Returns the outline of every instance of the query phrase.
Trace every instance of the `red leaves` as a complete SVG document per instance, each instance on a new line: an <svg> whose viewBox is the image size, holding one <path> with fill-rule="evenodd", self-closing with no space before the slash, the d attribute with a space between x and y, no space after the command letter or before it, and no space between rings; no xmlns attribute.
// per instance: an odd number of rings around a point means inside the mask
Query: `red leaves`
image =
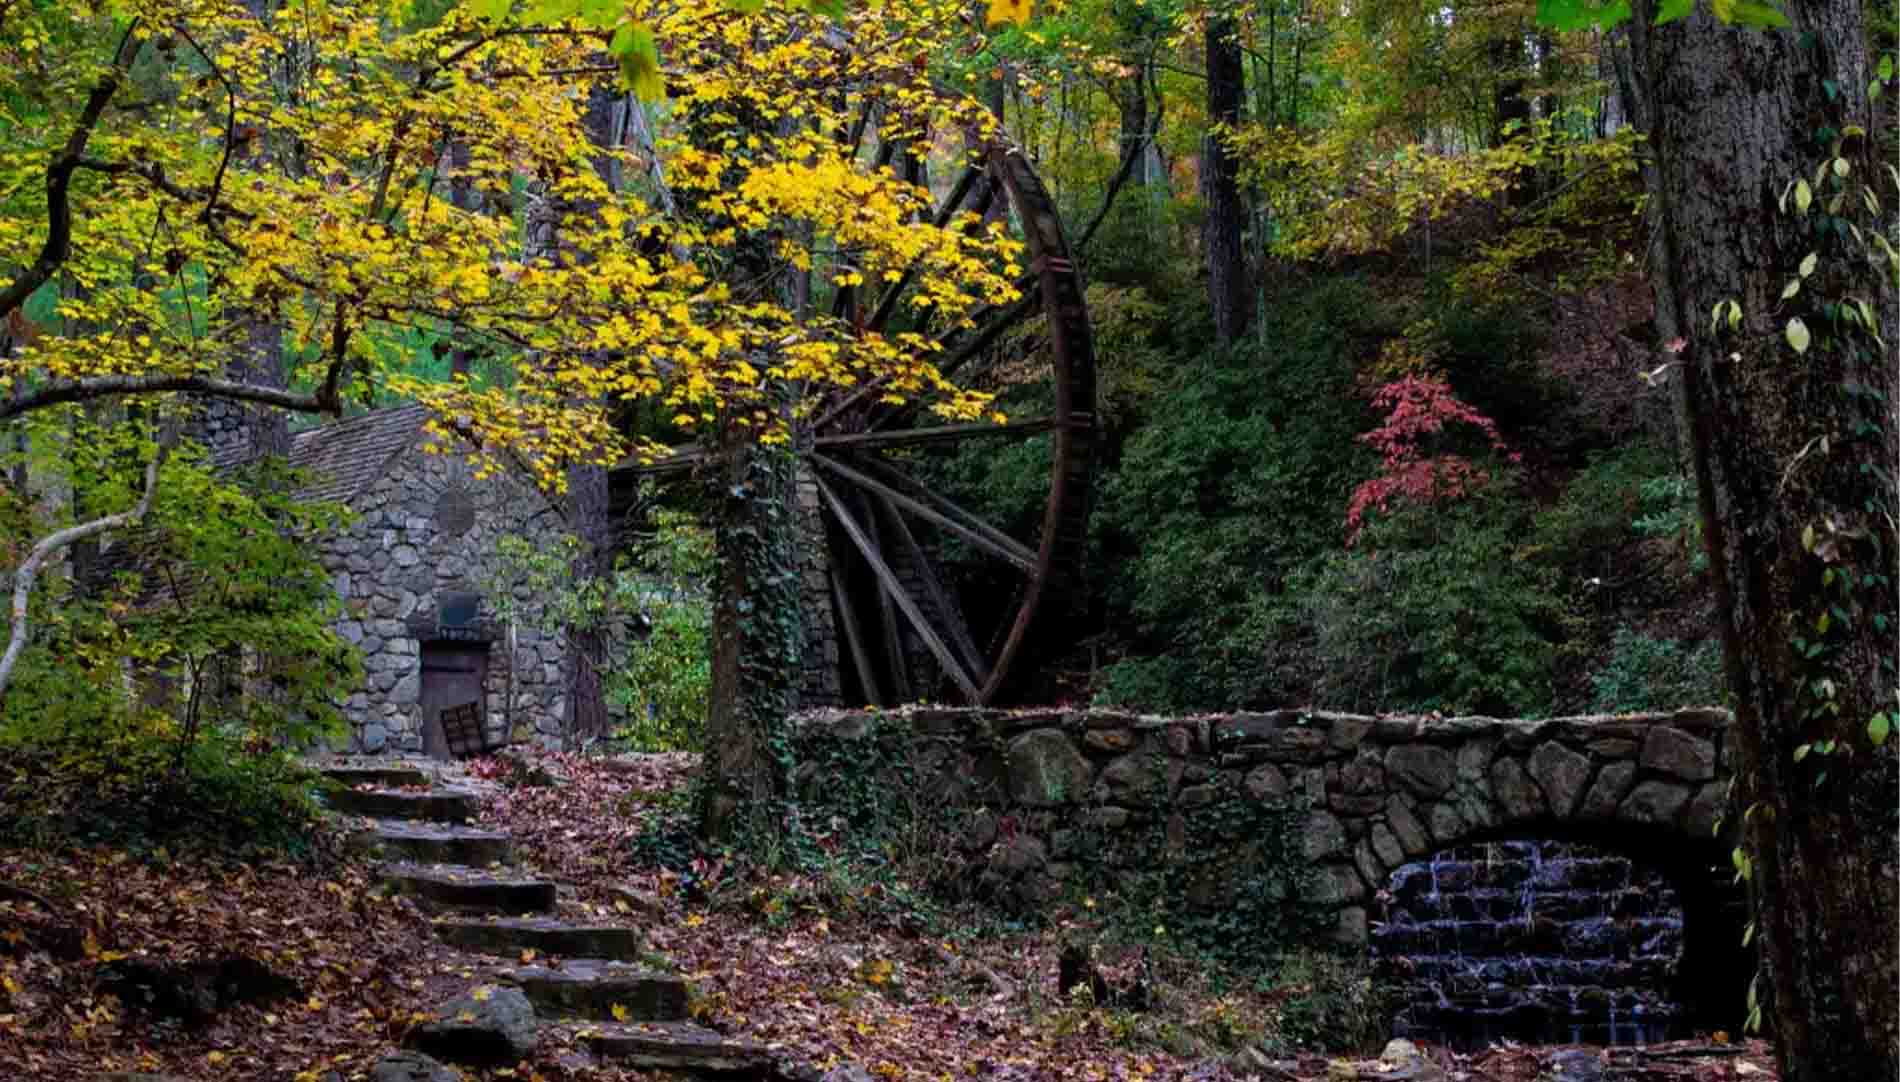
<svg viewBox="0 0 1900 1082"><path fill-rule="evenodd" d="M1388 412L1381 426L1356 438L1380 451L1383 457L1382 474L1357 486L1350 499L1346 521L1348 546L1354 542L1369 510L1387 511L1393 499L1422 504L1459 499L1490 479L1488 473L1461 455L1446 452L1427 456L1423 445L1455 422L1478 429L1494 449L1515 464L1522 457L1507 446L1493 420L1459 399L1440 376L1406 375L1379 388L1372 403Z"/></svg>

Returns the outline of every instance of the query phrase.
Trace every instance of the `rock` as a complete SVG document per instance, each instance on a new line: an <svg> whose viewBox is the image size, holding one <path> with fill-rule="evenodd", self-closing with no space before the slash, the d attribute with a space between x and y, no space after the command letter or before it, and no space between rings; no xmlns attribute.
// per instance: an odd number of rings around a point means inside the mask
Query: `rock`
<svg viewBox="0 0 1900 1082"><path fill-rule="evenodd" d="M1440 796L1451 790L1456 777L1457 763L1451 753L1441 748L1429 745L1411 744L1393 747L1387 752L1385 766L1388 775L1417 796L1428 798Z"/></svg>
<svg viewBox="0 0 1900 1082"><path fill-rule="evenodd" d="M602 924L574 924L547 918L509 918L465 919L451 918L435 922L436 934L443 942L468 950L504 956L516 956L528 949L540 954L592 959L631 960L639 957L645 943L636 929Z"/></svg>
<svg viewBox="0 0 1900 1082"><path fill-rule="evenodd" d="M1537 1082L1602 1082L1606 1074L1601 1053L1590 1049L1569 1049L1553 1053L1544 1071L1538 1075Z"/></svg>
<svg viewBox="0 0 1900 1082"><path fill-rule="evenodd" d="M1262 764L1251 771L1246 777L1244 784L1248 791L1257 801L1273 801L1285 798L1289 791L1289 784L1283 772L1274 764Z"/></svg>
<svg viewBox="0 0 1900 1082"><path fill-rule="evenodd" d="M666 916L666 908L664 902L654 893L637 887L626 885L618 885L609 889L615 898L617 908L623 904L627 910L639 915L658 918Z"/></svg>
<svg viewBox="0 0 1900 1082"><path fill-rule="evenodd" d="M1541 817L1545 812L1543 797L1519 761L1511 758L1500 758L1493 763L1490 774L1492 794L1511 820L1519 821Z"/></svg>
<svg viewBox="0 0 1900 1082"><path fill-rule="evenodd" d="M370 1082L462 1082L463 1076L459 1071L419 1052L411 1051L396 1051L384 1056L370 1068Z"/></svg>
<svg viewBox="0 0 1900 1082"><path fill-rule="evenodd" d="M1431 844L1424 827L1411 809L1399 795L1395 794L1388 799L1386 806L1387 819L1393 833L1407 856L1416 857L1424 854L1430 850Z"/></svg>
<svg viewBox="0 0 1900 1082"><path fill-rule="evenodd" d="M1645 738L1640 757L1642 767L1670 774L1689 781L1707 781L1714 777L1716 756L1713 744L1679 729L1667 726L1657 726L1649 730Z"/></svg>
<svg viewBox="0 0 1900 1082"><path fill-rule="evenodd" d="M1462 818L1454 806L1446 803L1432 804L1429 814L1429 823L1433 839L1440 846L1449 845L1463 837L1466 828Z"/></svg>
<svg viewBox="0 0 1900 1082"><path fill-rule="evenodd" d="M551 1016L567 1016L642 1022L673 1021L686 1018L691 989L680 976L634 965L579 958L568 960L558 968L536 965L506 967L496 971L497 977L518 988L535 1008Z"/></svg>
<svg viewBox="0 0 1900 1082"><path fill-rule="evenodd" d="M1396 868L1405 862L1405 853L1394 833L1385 823L1375 823L1371 828L1370 839L1373 850L1386 867Z"/></svg>
<svg viewBox="0 0 1900 1082"><path fill-rule="evenodd" d="M1376 1079L1382 1082L1446 1082L1447 1075L1443 1068L1431 1060L1411 1041L1396 1038L1386 1045L1377 1063L1370 1071L1362 1069L1358 1073L1358 1078L1367 1080Z"/></svg>
<svg viewBox="0 0 1900 1082"><path fill-rule="evenodd" d="M1583 796L1590 778L1592 765L1588 757L1550 740L1539 746L1528 758L1529 772L1542 788L1552 815L1560 819L1569 819Z"/></svg>
<svg viewBox="0 0 1900 1082"><path fill-rule="evenodd" d="M1387 867L1381 863L1380 859L1373 851L1369 842L1362 840L1354 848L1354 863L1362 879L1376 887L1384 885L1388 877Z"/></svg>
<svg viewBox="0 0 1900 1082"><path fill-rule="evenodd" d="M1047 850L1042 842L1030 835L1019 833L1003 841L992 850L989 861L990 869L1013 880L1042 869L1048 862Z"/></svg>
<svg viewBox="0 0 1900 1082"><path fill-rule="evenodd" d="M1327 864L1315 869L1313 877L1303 893L1303 900L1317 905L1326 906L1338 905L1363 899L1367 893L1367 888L1355 870L1349 865Z"/></svg>
<svg viewBox="0 0 1900 1082"><path fill-rule="evenodd" d="M1168 758L1152 751L1137 751L1116 758L1102 769L1099 780L1099 788L1104 798L1117 803L1140 805L1157 803L1166 798L1168 791Z"/></svg>
<svg viewBox="0 0 1900 1082"><path fill-rule="evenodd" d="M1096 750L1108 752L1125 752L1136 746L1138 739L1133 730L1126 726L1117 726L1111 728L1089 729L1081 736L1085 745Z"/></svg>
<svg viewBox="0 0 1900 1082"><path fill-rule="evenodd" d="M1315 860L1343 852L1347 843L1346 831L1340 820L1329 812L1315 811L1308 817L1302 836L1302 851L1307 860Z"/></svg>
<svg viewBox="0 0 1900 1082"><path fill-rule="evenodd" d="M1602 768L1588 792L1578 813L1582 819L1601 821L1613 819L1619 806L1633 784L1636 768L1634 763L1625 761L1608 764Z"/></svg>
<svg viewBox="0 0 1900 1082"><path fill-rule="evenodd" d="M1009 743L1007 756L1010 794L1017 803L1034 807L1046 807L1079 802L1088 794L1094 775L1093 768L1064 734L1056 729L1038 729L1022 734Z"/></svg>
<svg viewBox="0 0 1900 1082"><path fill-rule="evenodd" d="M471 1066L511 1066L530 1055L535 1045L536 1020L533 1006L520 989L480 985L469 993L443 1004L436 1012L437 1018L413 1028L405 1043L411 1048L442 1061Z"/></svg>
<svg viewBox="0 0 1900 1082"><path fill-rule="evenodd" d="M988 849L997 838L998 826L996 815L987 808L978 808L970 814L962 834L961 845L966 852L980 852Z"/></svg>
<svg viewBox="0 0 1900 1082"><path fill-rule="evenodd" d="M1718 822L1724 814L1728 806L1727 782L1711 781L1703 785L1697 792L1684 817L1683 829L1694 838L1712 837Z"/></svg>
<svg viewBox="0 0 1900 1082"><path fill-rule="evenodd" d="M635 1068L683 1072L690 1077L717 1077L755 1079L775 1078L780 1075L769 1048L751 1042L728 1039L713 1031L683 1021L639 1024L593 1023L578 1031L577 1039L600 1058Z"/></svg>
<svg viewBox="0 0 1900 1082"><path fill-rule="evenodd" d="M1369 941L1369 925L1367 912L1363 907L1349 906L1340 910L1328 938L1335 944L1352 949L1364 949Z"/></svg>
<svg viewBox="0 0 1900 1082"><path fill-rule="evenodd" d="M1620 817L1628 821L1644 824L1672 825L1690 797L1688 787L1656 780L1649 780L1638 784L1621 805Z"/></svg>
<svg viewBox="0 0 1900 1082"><path fill-rule="evenodd" d="M297 995L299 986L255 959L236 954L193 962L154 961L140 958L126 958L101 964L95 974L100 991L118 998L123 1005L157 1017L180 1019L192 1025L204 1023L220 1011L241 1004L264 1004Z"/></svg>

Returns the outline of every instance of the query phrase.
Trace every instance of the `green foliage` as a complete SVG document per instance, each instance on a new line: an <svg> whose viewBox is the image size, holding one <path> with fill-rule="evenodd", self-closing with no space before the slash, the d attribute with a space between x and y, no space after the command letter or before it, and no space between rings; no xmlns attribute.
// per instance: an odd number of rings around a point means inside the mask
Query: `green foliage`
<svg viewBox="0 0 1900 1082"><path fill-rule="evenodd" d="M1231 708L1271 699L1279 689L1265 664L1269 629L1250 615L1259 595L1279 592L1294 569L1338 542L1336 502L1372 460L1353 440L1365 416L1352 397L1349 366L1356 335L1368 333L1369 298L1357 282L1323 279L1273 316L1273 345L1265 351L1251 344L1209 357L1179 360L1173 377L1153 401L1154 422L1135 433L1106 483L1093 526L1100 540L1111 624L1130 633L1130 658L1108 668L1101 699L1153 709Z"/></svg>
<svg viewBox="0 0 1900 1082"><path fill-rule="evenodd" d="M1554 572L1532 559L1520 540L1529 530L1530 507L1501 482L1460 503L1427 509L1407 507L1368 526L1353 549L1327 553L1290 581L1285 598L1262 601L1263 617L1294 641L1282 643L1282 663L1296 666L1314 689L1315 701L1350 710L1476 712L1508 716L1534 715L1549 709L1552 669L1565 621Z"/></svg>
<svg viewBox="0 0 1900 1082"><path fill-rule="evenodd" d="M1612 654L1603 667L1591 676L1593 711L1612 713L1673 709L1685 706L1719 704L1725 700L1725 682L1719 644L1713 637L1693 644L1675 640L1654 638L1623 626L1614 633Z"/></svg>
<svg viewBox="0 0 1900 1082"><path fill-rule="evenodd" d="M1109 899L1107 937L1138 942L1158 938L1231 968L1253 972L1263 958L1294 947L1317 932L1320 912L1304 900L1317 873L1301 847L1305 813L1287 803L1256 800L1234 777L1223 777L1208 784L1209 799L1182 812L1175 835L1163 815L1144 831L1083 842L1084 871Z"/></svg>
<svg viewBox="0 0 1900 1082"><path fill-rule="evenodd" d="M1276 1054L1307 1050L1370 1052L1379 1048L1385 1039L1392 1006L1389 993L1378 987L1371 978L1371 960L1362 956L1345 956L1305 948L1273 958L1270 972L1258 981L1255 989L1278 1002L1266 1049Z"/></svg>
<svg viewBox="0 0 1900 1082"><path fill-rule="evenodd" d="M624 721L614 738L640 751L698 750L705 724L710 678L711 606L708 589L714 563L712 536L688 513L662 510L653 515L652 526L606 576L576 576L573 570L580 557L580 541L564 533L554 542L511 534L497 539L494 559L482 584L491 606L501 619L527 621L551 634L565 634L571 646L582 632L594 632L605 646L601 656L587 659L600 671L605 698Z"/></svg>
<svg viewBox="0 0 1900 1082"><path fill-rule="evenodd" d="M1577 573L1601 574L1604 568L1591 565L1594 559L1614 559L1616 548L1635 536L1655 536L1685 525L1693 510L1692 501L1682 502L1675 497L1680 479L1669 456L1662 448L1650 443L1634 443L1619 450L1598 455L1571 479L1556 502L1536 513L1532 532L1533 545L1544 559L1556 566Z"/></svg>

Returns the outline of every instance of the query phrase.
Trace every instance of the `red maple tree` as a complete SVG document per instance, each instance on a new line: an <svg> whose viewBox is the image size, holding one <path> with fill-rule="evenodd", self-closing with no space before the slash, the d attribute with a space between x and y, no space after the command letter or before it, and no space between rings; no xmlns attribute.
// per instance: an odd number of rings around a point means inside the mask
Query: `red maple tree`
<svg viewBox="0 0 1900 1082"><path fill-rule="evenodd" d="M1489 479L1489 473L1462 455L1448 452L1428 454L1426 445L1453 423L1473 426L1485 436L1492 448L1514 463L1522 457L1505 443L1494 420L1459 399L1441 376L1413 374L1386 383L1374 393L1372 404L1388 412L1382 425L1356 439L1379 450L1383 457L1381 473L1354 488L1346 514L1347 544L1351 546L1371 510L1386 512L1394 499L1424 504L1460 498Z"/></svg>

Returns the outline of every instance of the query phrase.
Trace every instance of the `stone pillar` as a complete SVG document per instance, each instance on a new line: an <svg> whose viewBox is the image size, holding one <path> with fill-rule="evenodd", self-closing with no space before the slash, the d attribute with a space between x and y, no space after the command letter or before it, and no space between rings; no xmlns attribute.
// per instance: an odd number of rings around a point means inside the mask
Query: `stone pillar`
<svg viewBox="0 0 1900 1082"><path fill-rule="evenodd" d="M839 645L830 589L828 549L818 487L809 467L801 463L795 475L796 514L801 536L800 591L806 637L801 658L803 674L799 692L799 707L809 709L842 705Z"/></svg>

